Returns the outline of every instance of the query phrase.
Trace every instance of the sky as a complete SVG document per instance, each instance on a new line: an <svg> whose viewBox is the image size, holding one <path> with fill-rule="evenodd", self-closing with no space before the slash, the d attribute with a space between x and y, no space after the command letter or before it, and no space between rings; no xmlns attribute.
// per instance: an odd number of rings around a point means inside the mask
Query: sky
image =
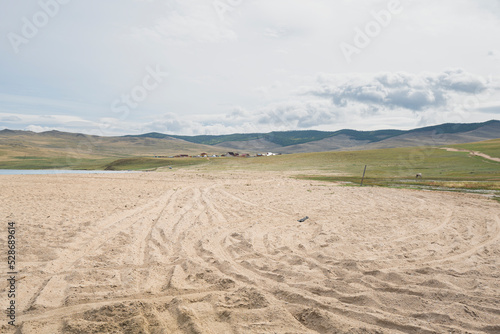
<svg viewBox="0 0 500 334"><path fill-rule="evenodd" d="M332 131L348 128L360 130L407 129L450 122L457 123L480 122L500 118L500 0L164 0L0 0L0 128L36 131L58 130L108 136L154 132L183 135L244 133L310 129Z"/></svg>

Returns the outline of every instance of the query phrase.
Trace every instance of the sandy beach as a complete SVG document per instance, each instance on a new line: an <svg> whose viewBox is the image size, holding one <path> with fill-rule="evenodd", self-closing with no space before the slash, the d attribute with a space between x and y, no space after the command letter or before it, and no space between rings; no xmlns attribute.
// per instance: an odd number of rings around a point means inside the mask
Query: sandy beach
<svg viewBox="0 0 500 334"><path fill-rule="evenodd" d="M161 173L2 176L0 238L2 253L7 253L7 222L16 222L17 271L16 318L18 333L309 333L500 333L500 203L478 195L368 187L353 187L293 179L280 173L266 173L170 171ZM8 307L7 281L2 279L0 302L3 311ZM16 333L4 317L0 325L0 333ZM7 264L4 256L3 271L6 277Z"/></svg>

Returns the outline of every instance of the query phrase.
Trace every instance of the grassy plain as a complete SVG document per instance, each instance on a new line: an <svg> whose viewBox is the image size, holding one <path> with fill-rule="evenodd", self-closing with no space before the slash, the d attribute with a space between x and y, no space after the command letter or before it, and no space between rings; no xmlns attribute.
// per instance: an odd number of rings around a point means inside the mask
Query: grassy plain
<svg viewBox="0 0 500 334"><path fill-rule="evenodd" d="M153 158L142 157L138 158L130 158L120 159L106 165L105 168L107 170L146 170L155 169L161 167L170 167L175 168L195 166L205 163L204 159L200 158Z"/></svg>
<svg viewBox="0 0 500 334"><path fill-rule="evenodd" d="M470 143L464 144L450 145L450 147L469 150L474 151L479 151L488 155L492 157L500 158L500 138L498 139L494 139L480 142Z"/></svg>
<svg viewBox="0 0 500 334"><path fill-rule="evenodd" d="M402 148L361 151L309 153L257 158L237 158L215 159L196 165L196 169L202 171L229 171L233 170L264 171L277 171L290 172L296 177L304 179L333 182L343 182L349 185L360 185L365 164L367 168L363 185L398 187L410 188L486 192L500 195L500 163L492 161L476 156L472 156L465 152L449 152L439 148L421 147L419 148ZM423 178L416 179L416 173L422 173ZM481 144L475 144L476 149L481 150Z"/></svg>
<svg viewBox="0 0 500 334"><path fill-rule="evenodd" d="M267 157L235 158L157 158L140 156L120 155L115 152L104 153L81 150L70 150L63 152L48 147L35 150L27 146L21 146L14 150L0 150L0 168L17 169L56 169L161 170L168 171L170 166L174 170L180 168L211 172L236 170L241 171L280 171L289 173L295 177L306 179L335 182L344 182L350 185L359 185L365 164L367 168L364 185L477 191L482 190L497 193L500 189L500 163L477 156L473 156L466 152L449 152L438 147L415 147L357 151L345 151L291 154ZM500 157L500 139L481 142L448 146L457 148L483 152L494 157ZM423 179L415 179L416 173L422 173Z"/></svg>

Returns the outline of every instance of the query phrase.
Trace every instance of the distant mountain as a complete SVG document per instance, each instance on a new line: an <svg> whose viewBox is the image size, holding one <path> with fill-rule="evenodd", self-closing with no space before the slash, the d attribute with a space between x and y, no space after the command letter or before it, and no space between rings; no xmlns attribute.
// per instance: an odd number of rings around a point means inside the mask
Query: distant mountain
<svg viewBox="0 0 500 334"><path fill-rule="evenodd" d="M125 136L125 137L148 138L174 138L193 143L234 149L235 150L252 152L269 151L288 153L316 152L342 150L357 150L383 148L389 148L409 146L442 145L456 143L463 143L500 138L500 121L492 120L481 123L449 123L433 126L424 127L410 130L390 130L360 131L347 129L331 132L311 130L262 133L236 134L212 136L208 135L192 136L181 136L156 133L150 133L139 135Z"/></svg>
<svg viewBox="0 0 500 334"><path fill-rule="evenodd" d="M241 153L257 153L261 152L292 153L356 150L415 146L459 144L500 138L500 121L494 120L483 123L457 124L451 123L409 130L386 130L368 131L344 130L329 132L313 130L221 135L217 136L181 136L157 133L110 137L104 137L57 131L49 131L40 133L8 129L0 131L0 160L23 159L29 157L38 157L43 158L69 156L76 158L83 157L90 159L115 158L158 155L165 156L180 154L197 155L201 153L217 154L233 151Z"/></svg>
<svg viewBox="0 0 500 334"><path fill-rule="evenodd" d="M159 138L148 136L127 136L107 137L57 131L50 131L38 133L29 131L11 130L6 129L0 131L0 160L12 157L34 156L43 157L53 157L70 155L76 157L97 158L112 157L152 156L157 155L166 156L180 154L196 155L203 152L224 153L230 148L222 148L189 142L167 136Z"/></svg>
<svg viewBox="0 0 500 334"><path fill-rule="evenodd" d="M175 138L198 144L211 145L219 145L227 143L252 141L253 140L263 140L280 146L281 147L290 146L320 140L339 135L346 135L358 140L362 140L377 141L402 134L405 131L397 130L359 131L353 130L342 130L333 132L329 132L312 130L306 130L304 131L290 131L263 133L232 134L226 135L208 135L188 136L168 135L154 132L140 135L129 135L124 137L171 138Z"/></svg>

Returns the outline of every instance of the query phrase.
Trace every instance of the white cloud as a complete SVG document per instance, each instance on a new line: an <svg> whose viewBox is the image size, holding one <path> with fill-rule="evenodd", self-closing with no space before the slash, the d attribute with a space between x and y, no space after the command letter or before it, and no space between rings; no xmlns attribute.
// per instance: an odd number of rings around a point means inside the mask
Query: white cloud
<svg viewBox="0 0 500 334"><path fill-rule="evenodd" d="M326 130L344 127L364 129L380 126L397 128L458 118L452 115L460 113L473 122L499 117L489 106L500 99L494 84L487 76L499 77L500 11L497 0L474 1L470 0L409 0L403 2L404 10L350 64L346 64L338 44L352 39L354 29L373 19L370 12L385 9L388 1L376 0L265 0L221 1L233 6L221 17L210 0L90 0L83 2L71 1L15 55L7 38L0 39L0 126L21 129L31 125L92 133L126 134L153 131L188 134L246 132L316 128ZM146 67L160 64L169 74L168 79L135 109L121 119L111 111L111 103L143 81ZM22 31L23 17L29 17L39 10L38 0L4 2L0 15L0 35ZM465 70L446 71L446 67Z"/></svg>
<svg viewBox="0 0 500 334"><path fill-rule="evenodd" d="M61 128L59 127L47 127L36 125L29 125L25 127L26 132L27 131L38 132L36 133L48 131L59 129Z"/></svg>
<svg viewBox="0 0 500 334"><path fill-rule="evenodd" d="M437 73L426 72L417 74L403 72L360 75L353 75L352 79L340 83L334 76L330 81L322 75L318 80L318 86L309 89L306 93L330 99L335 105L345 108L357 104L371 106L373 111L380 109L392 110L405 109L418 112L432 108L437 109L449 107L457 94L476 95L485 92L488 88L487 80L479 76L468 73L460 69L455 69Z"/></svg>
<svg viewBox="0 0 500 334"><path fill-rule="evenodd" d="M147 39L154 43L166 44L173 43L206 43L233 42L237 40L235 32L217 18L215 10L210 1L204 2L189 0L176 2L175 7L165 11L163 16L154 20L153 24L145 24L131 29L131 35L138 40Z"/></svg>

